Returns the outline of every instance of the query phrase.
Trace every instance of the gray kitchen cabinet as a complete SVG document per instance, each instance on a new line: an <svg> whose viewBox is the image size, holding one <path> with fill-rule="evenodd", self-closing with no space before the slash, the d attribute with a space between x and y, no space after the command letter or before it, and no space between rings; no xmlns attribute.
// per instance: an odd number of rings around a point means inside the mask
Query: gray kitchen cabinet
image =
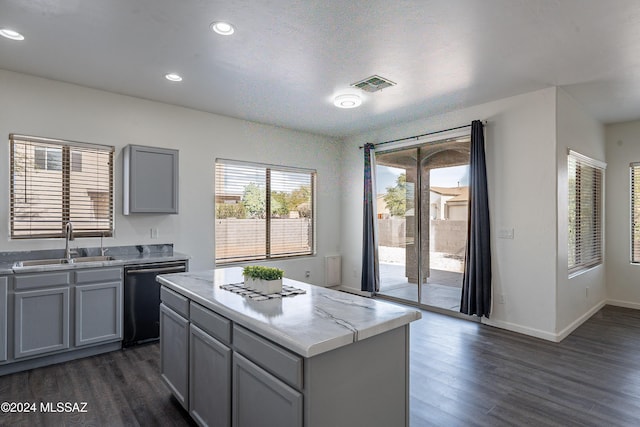
<svg viewBox="0 0 640 427"><path fill-rule="evenodd" d="M75 271L75 306L74 310L75 316L75 346L79 347L88 345L120 340L122 339L122 328L123 286L122 282L123 270L119 268L112 268L83 269Z"/></svg>
<svg viewBox="0 0 640 427"><path fill-rule="evenodd" d="M7 351L8 345L7 341L8 329L7 331L8 321L7 317L8 309L8 277L0 277L0 362L7 361Z"/></svg>
<svg viewBox="0 0 640 427"><path fill-rule="evenodd" d="M302 394L289 386L238 353L233 353L233 410L232 415L234 427L257 427L266 426L293 427L301 427L303 423L303 398Z"/></svg>
<svg viewBox="0 0 640 427"><path fill-rule="evenodd" d="M161 359L160 370L162 378L177 399L187 411L189 408L188 392L189 374L188 370L189 356L189 321L175 312L164 304L164 302L160 304L160 345Z"/></svg>
<svg viewBox="0 0 640 427"><path fill-rule="evenodd" d="M70 317L69 294L69 286L26 291L16 291L14 295L14 355L16 359L65 349L69 349L69 325Z"/></svg>
<svg viewBox="0 0 640 427"><path fill-rule="evenodd" d="M231 370L232 350L193 324L190 325L189 350L189 413L200 425L212 427L229 427L231 423Z"/></svg>
<svg viewBox="0 0 640 427"><path fill-rule="evenodd" d="M123 151L123 193L124 197L123 204L123 215L136 214L150 214L154 213L173 214L178 214L178 168L179 162L177 150L136 145L127 145Z"/></svg>
<svg viewBox="0 0 640 427"><path fill-rule="evenodd" d="M75 291L75 345L80 346L122 339L122 281L83 285L77 285Z"/></svg>

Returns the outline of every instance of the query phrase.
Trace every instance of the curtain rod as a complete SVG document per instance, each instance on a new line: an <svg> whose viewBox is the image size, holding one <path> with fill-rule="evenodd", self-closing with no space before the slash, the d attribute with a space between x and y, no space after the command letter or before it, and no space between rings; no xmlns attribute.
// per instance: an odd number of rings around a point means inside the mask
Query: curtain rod
<svg viewBox="0 0 640 427"><path fill-rule="evenodd" d="M392 140L387 141L373 144L375 148L376 146L397 142L405 141L414 139L417 140L422 137L428 136L432 135L460 129L471 127L471 123L467 125L465 125L451 128L437 131L430 132L418 135ZM485 121L482 121L483 125L487 123L486 119ZM365 146L359 146L359 149L363 149Z"/></svg>

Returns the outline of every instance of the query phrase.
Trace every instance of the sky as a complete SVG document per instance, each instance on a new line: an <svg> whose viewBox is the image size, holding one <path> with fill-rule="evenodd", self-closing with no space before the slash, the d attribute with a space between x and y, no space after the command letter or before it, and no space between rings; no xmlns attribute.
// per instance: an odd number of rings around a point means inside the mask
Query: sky
<svg viewBox="0 0 640 427"><path fill-rule="evenodd" d="M431 170L431 186L448 187L467 186L469 182L468 165L460 166L441 168ZM395 186L396 180L399 175L406 171L402 169L378 165L376 169L376 180L377 194L385 194L386 188Z"/></svg>

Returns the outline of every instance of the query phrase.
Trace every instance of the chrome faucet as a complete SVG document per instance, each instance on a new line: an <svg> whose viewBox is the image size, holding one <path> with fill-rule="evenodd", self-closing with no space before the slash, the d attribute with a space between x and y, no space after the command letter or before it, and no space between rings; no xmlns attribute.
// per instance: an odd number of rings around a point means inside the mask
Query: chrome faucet
<svg viewBox="0 0 640 427"><path fill-rule="evenodd" d="M65 225L65 258L68 260L72 259L71 258L71 250L69 245L69 241L73 241L74 240L73 233L73 226L71 221L67 221Z"/></svg>
<svg viewBox="0 0 640 427"><path fill-rule="evenodd" d="M104 248L103 243L104 236L104 232L101 233L100 242L100 253L102 257L106 256L106 252L110 250L108 248Z"/></svg>

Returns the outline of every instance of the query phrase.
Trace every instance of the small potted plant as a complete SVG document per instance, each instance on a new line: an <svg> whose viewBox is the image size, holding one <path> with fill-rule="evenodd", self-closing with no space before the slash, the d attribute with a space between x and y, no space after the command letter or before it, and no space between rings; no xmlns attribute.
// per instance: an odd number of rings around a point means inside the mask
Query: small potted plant
<svg viewBox="0 0 640 427"><path fill-rule="evenodd" d="M243 271L245 286L263 294L267 294L280 293L282 290L282 279L284 274L283 270L274 267L254 266L248 266L243 268Z"/></svg>

